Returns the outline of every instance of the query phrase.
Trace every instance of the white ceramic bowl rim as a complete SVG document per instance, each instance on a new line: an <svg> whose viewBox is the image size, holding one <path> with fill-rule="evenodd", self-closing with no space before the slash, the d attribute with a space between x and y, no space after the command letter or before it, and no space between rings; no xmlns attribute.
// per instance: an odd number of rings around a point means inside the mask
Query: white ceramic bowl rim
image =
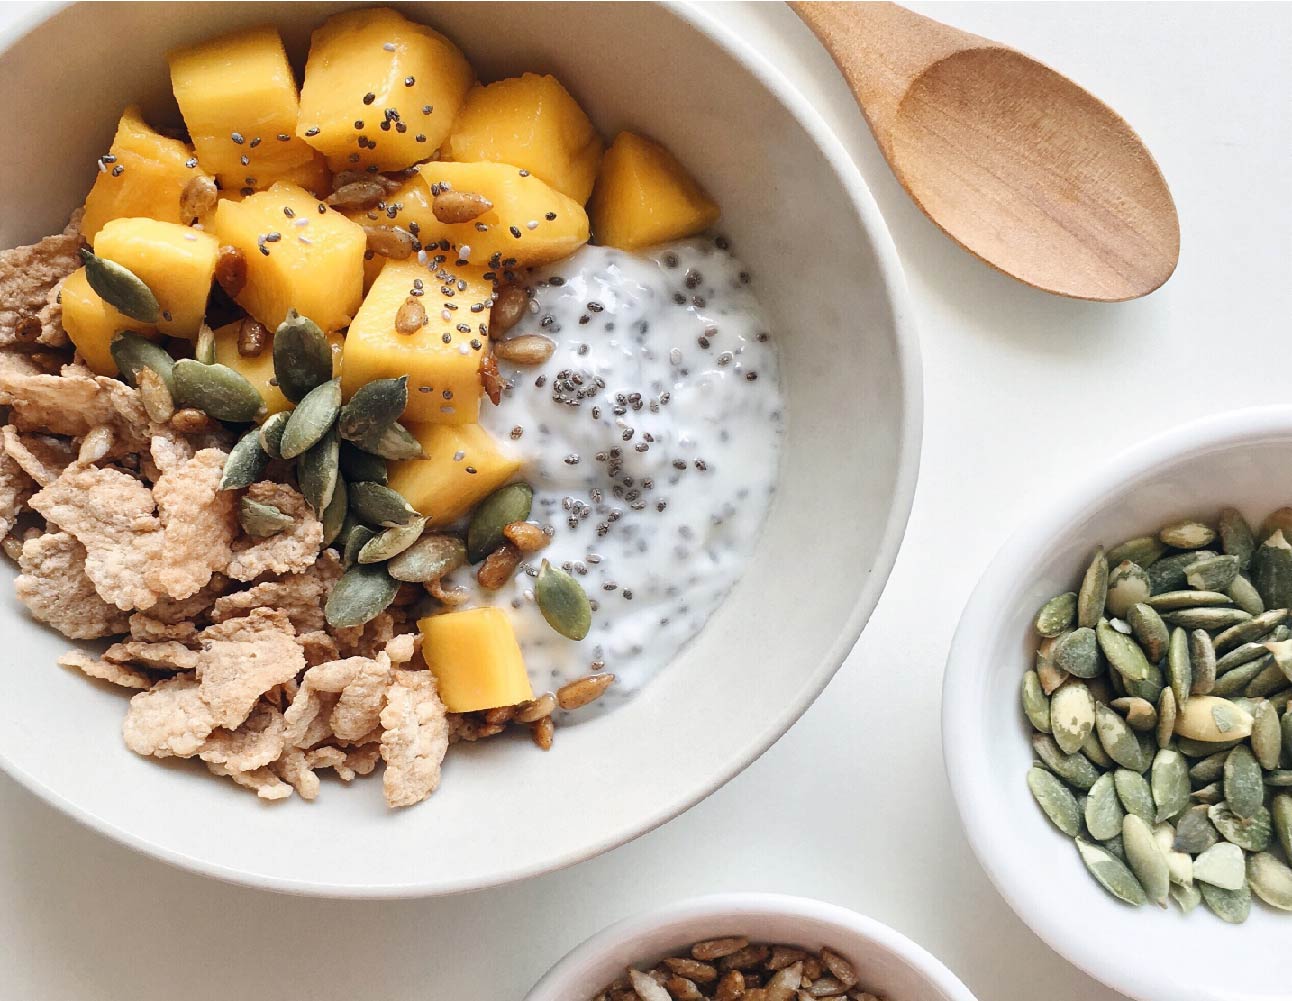
<svg viewBox="0 0 1292 1001"><path fill-rule="evenodd" d="M731 779L770 747L810 705L850 653L876 604L894 564L910 512L919 468L923 410L920 354L904 277L892 239L860 172L822 118L772 63L692 3L681 0L662 0L661 5L688 26L717 44L761 82L805 129L845 189L874 252L877 270L891 308L901 407L892 500L871 568L857 594L844 626L826 656L812 670L805 700L766 720L759 736L703 787L656 805L648 814L618 828L598 842L482 880L467 878L366 886L285 878L235 869L158 844L80 806L0 755L0 767L33 793L77 821L129 847L185 869L227 881L284 892L358 898L405 897L464 892L521 879L573 865L622 844L673 819ZM0 52L16 44L25 34L72 3L64 1L44 6L13 20L0 35Z"/></svg>
<svg viewBox="0 0 1292 1001"><path fill-rule="evenodd" d="M1066 525L1079 521L1085 513L1104 504L1112 490L1124 491L1187 456L1214 452L1272 437L1287 438L1292 431L1292 405L1252 407L1205 417L1158 434L1122 451L1095 472L1050 493L1063 499L1029 516L1000 549L969 598L953 640L943 683L943 755L948 778L964 830L983 869L1014 912L1048 945L1091 976L1133 997L1157 997L1152 960L1132 968L1113 966L1091 938L1072 934L1072 918L1065 918L1039 881L1025 879L1001 847L996 822L985 806L996 800L996 788L1001 779L989 766L986 743L980 731L979 693L973 682L981 666L977 658L991 643L992 622L1011 586ZM1219 1001L1219 996L1202 992L1178 1001ZM1014 689L995 692L993 697L1015 699ZM1007 779L1021 782L1021 775Z"/></svg>

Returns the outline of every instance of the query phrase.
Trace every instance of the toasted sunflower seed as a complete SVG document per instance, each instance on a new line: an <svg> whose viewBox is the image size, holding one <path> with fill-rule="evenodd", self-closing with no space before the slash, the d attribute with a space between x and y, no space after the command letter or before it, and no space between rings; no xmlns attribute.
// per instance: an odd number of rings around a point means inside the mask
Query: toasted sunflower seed
<svg viewBox="0 0 1292 1001"><path fill-rule="evenodd" d="M292 411L281 437L279 446L282 459L296 458L323 438L332 427L340 410L341 398L341 388L340 379L332 379L312 389Z"/></svg>
<svg viewBox="0 0 1292 1001"><path fill-rule="evenodd" d="M275 505L258 502L249 497L243 496L239 502L238 518L241 526L246 534L259 538L267 537L280 533L293 523L292 517L284 513Z"/></svg>
<svg viewBox="0 0 1292 1001"><path fill-rule="evenodd" d="M458 224L470 222L489 211L493 208L493 202L479 193L449 189L439 191L432 200L432 213L439 222L447 224Z"/></svg>
<svg viewBox="0 0 1292 1001"><path fill-rule="evenodd" d="M489 325L490 336L496 339L501 337L516 325L525 314L528 308L528 296L524 288L516 285L505 285L495 292L493 305L491 309Z"/></svg>
<svg viewBox="0 0 1292 1001"><path fill-rule="evenodd" d="M145 282L127 268L117 263L97 256L88 249L81 248L79 252L85 267L85 277L92 290L106 303L125 315L142 323L155 324L161 319L161 308L154 294Z"/></svg>
<svg viewBox="0 0 1292 1001"><path fill-rule="evenodd" d="M580 641L586 637L591 625L591 605L584 590L574 578L563 570L552 566L549 561L543 559L533 590L536 603L543 617L554 630L571 640Z"/></svg>
<svg viewBox="0 0 1292 1001"><path fill-rule="evenodd" d="M1103 617L1106 600L1109 574L1109 565L1102 548L1098 548L1087 569L1078 592L1077 615L1077 625L1083 627L1094 627Z"/></svg>
<svg viewBox="0 0 1292 1001"><path fill-rule="evenodd" d="M1132 906L1139 906L1145 903L1147 898L1143 888L1127 866L1104 847L1076 838L1075 843L1080 856L1088 871L1105 890L1118 899Z"/></svg>
<svg viewBox="0 0 1292 1001"><path fill-rule="evenodd" d="M204 365L215 364L216 358L214 330L204 322L200 326L194 345L194 359Z"/></svg>
<svg viewBox="0 0 1292 1001"><path fill-rule="evenodd" d="M1261 805L1250 817L1244 818L1235 815L1225 802L1209 805L1208 817L1224 839L1249 851L1264 851L1269 845L1272 832L1272 817L1268 809Z"/></svg>
<svg viewBox="0 0 1292 1001"><path fill-rule="evenodd" d="M158 424L165 424L173 417L175 410L174 402L170 391L160 375L153 368L141 367L137 374L137 383L141 402L150 420Z"/></svg>
<svg viewBox="0 0 1292 1001"><path fill-rule="evenodd" d="M285 320L278 327L273 340L273 358L275 377L279 388L287 399L298 403L313 389L331 379L333 372L332 348L322 330L311 320L290 309Z"/></svg>
<svg viewBox="0 0 1292 1001"><path fill-rule="evenodd" d="M356 564L347 569L336 583L326 603L324 611L326 622L335 628L361 625L371 620L387 608L394 599L399 587L398 582L392 579L381 564Z"/></svg>
<svg viewBox="0 0 1292 1001"><path fill-rule="evenodd" d="M386 486L372 482L350 483L349 490L349 503L356 516L366 524L388 528L406 525L418 517L418 513L403 496Z"/></svg>
<svg viewBox="0 0 1292 1001"><path fill-rule="evenodd" d="M1202 882L1228 890L1237 890L1245 884L1246 876L1243 851L1238 845L1222 842L1214 845L1202 852L1194 861L1194 878Z"/></svg>
<svg viewBox="0 0 1292 1001"><path fill-rule="evenodd" d="M327 205L342 209L364 209L371 208L384 199L387 190L379 181L361 179L338 186L325 201Z"/></svg>
<svg viewBox="0 0 1292 1001"><path fill-rule="evenodd" d="M519 705L516 709L515 720L520 723L533 723L550 716L557 707L556 695L549 692ZM698 979L692 975L691 979ZM712 978L698 978L703 980Z"/></svg>
<svg viewBox="0 0 1292 1001"><path fill-rule="evenodd" d="M269 416L259 428L259 441L262 449L272 458L282 458L281 449L281 442L287 423L290 419L291 411L279 411Z"/></svg>
<svg viewBox="0 0 1292 1001"><path fill-rule="evenodd" d="M560 708L568 711L581 708L598 699L615 680L615 675L606 673L587 676L568 683L556 691L556 699Z"/></svg>
<svg viewBox="0 0 1292 1001"><path fill-rule="evenodd" d="M494 352L497 359L521 366L528 367L544 364L552 355L556 344L546 337L536 334L524 334L507 340L496 342Z"/></svg>
<svg viewBox="0 0 1292 1001"><path fill-rule="evenodd" d="M1080 752L1066 756L1059 748L1051 736L1037 733L1032 736L1032 744L1034 752L1048 768L1076 789L1089 790L1098 778L1100 773L1086 756Z"/></svg>
<svg viewBox="0 0 1292 1001"><path fill-rule="evenodd" d="M1292 911L1292 869L1275 856L1266 852L1253 854L1247 861L1247 877L1250 888L1259 898L1269 905L1283 911Z"/></svg>
<svg viewBox="0 0 1292 1001"><path fill-rule="evenodd" d="M527 483L519 482L504 486L493 493L477 506L470 520L466 539L468 560L472 564L478 563L506 541L504 532L506 525L519 521L524 521L529 517L533 496L532 488Z"/></svg>
<svg viewBox="0 0 1292 1001"><path fill-rule="evenodd" d="M387 571L397 580L415 582L428 582L442 577L465 564L466 560L466 549L464 543L456 536L441 534L431 534L425 536L391 560Z"/></svg>
<svg viewBox="0 0 1292 1001"><path fill-rule="evenodd" d="M1190 806L1190 785L1187 761L1179 752L1172 749L1163 749L1158 751L1152 764L1150 788L1156 808L1154 819L1157 824L1175 818Z"/></svg>
<svg viewBox="0 0 1292 1001"><path fill-rule="evenodd" d="M237 371L221 364L203 364L193 359L184 359L175 363L173 374L176 402L184 406L198 409L215 419L232 423L243 423L251 421L262 411L264 404L259 392Z"/></svg>
<svg viewBox="0 0 1292 1001"><path fill-rule="evenodd" d="M322 513L330 504L339 480L339 440L334 427L328 431L321 439L298 458L296 467L298 484L307 501L316 513Z"/></svg>
<svg viewBox="0 0 1292 1001"><path fill-rule="evenodd" d="M269 457L260 445L257 428L245 433L231 450L225 464L219 488L221 491L246 487L260 479L269 461Z"/></svg>
<svg viewBox="0 0 1292 1001"><path fill-rule="evenodd" d="M1124 810L1116 792L1113 773L1104 773L1090 789L1085 801L1084 810L1084 817L1087 829L1092 837L1099 841L1105 841L1121 833Z"/></svg>
<svg viewBox="0 0 1292 1001"><path fill-rule="evenodd" d="M129 385L138 386L138 374L143 368L151 369L161 378L168 391L174 392L173 371L175 361L165 350L155 343L134 332L122 331L113 336L109 349L115 363L122 377Z"/></svg>
<svg viewBox="0 0 1292 1001"><path fill-rule="evenodd" d="M1036 671L1030 670L1024 674L1022 686L1022 702L1025 713L1035 730L1045 733L1051 733L1051 722L1050 703L1043 691Z"/></svg>
<svg viewBox="0 0 1292 1001"><path fill-rule="evenodd" d="M338 420L338 426L342 437L363 447L365 442L380 435L383 430L398 421L406 408L408 396L408 376L374 380L355 391L348 403L342 408Z"/></svg>
<svg viewBox="0 0 1292 1001"><path fill-rule="evenodd" d="M397 226L363 224L362 228L366 236L367 249L378 255L394 260L406 260L412 255L417 242L410 232Z"/></svg>

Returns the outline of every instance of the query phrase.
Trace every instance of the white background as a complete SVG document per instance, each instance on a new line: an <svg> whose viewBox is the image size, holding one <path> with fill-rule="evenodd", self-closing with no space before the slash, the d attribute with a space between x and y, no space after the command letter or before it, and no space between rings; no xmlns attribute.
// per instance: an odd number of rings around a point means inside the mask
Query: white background
<svg viewBox="0 0 1292 1001"><path fill-rule="evenodd" d="M891 227L907 271L923 345L927 410L922 474L907 538L885 596L852 656L815 706L765 757L707 801L660 830L595 861L514 887L425 902L355 903L296 899L214 883L145 859L77 826L0 775L0 998L225 1001L244 991L271 998L512 1001L571 946L620 916L685 895L713 890L764 889L816 896L848 905L905 931L945 961L983 1001L1108 1001L1116 997L1048 951L1014 916L984 877L959 830L943 771L939 725L941 673L957 616L978 575L1025 507L1046 502L1090 464L1133 441L1196 415L1292 398L1292 235L1289 34L1292 10L1288 5L1124 4L914 4L925 13L1026 50L1076 79L1119 110L1149 143L1171 185L1180 212L1183 244L1179 271L1160 292L1137 303L1101 306L1055 299L1010 282L954 247L908 202L889 174L832 64L789 11L778 4L728 3L707 8L760 46L824 113L858 161ZM6 4L2 19L28 5Z"/></svg>

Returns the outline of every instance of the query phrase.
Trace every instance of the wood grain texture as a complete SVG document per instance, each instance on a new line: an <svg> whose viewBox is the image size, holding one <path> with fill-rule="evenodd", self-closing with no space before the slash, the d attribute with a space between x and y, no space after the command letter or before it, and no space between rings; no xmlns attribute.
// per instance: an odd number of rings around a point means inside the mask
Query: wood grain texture
<svg viewBox="0 0 1292 1001"><path fill-rule="evenodd" d="M883 153L900 183L925 214L954 240L993 267L1037 289L1073 298L1116 302L1146 295L1162 285L1174 271L1179 255L1179 224L1172 196L1156 163L1136 133L1116 112L1067 78L1022 53L887 3L795 2L790 5L827 49L847 80Z"/></svg>

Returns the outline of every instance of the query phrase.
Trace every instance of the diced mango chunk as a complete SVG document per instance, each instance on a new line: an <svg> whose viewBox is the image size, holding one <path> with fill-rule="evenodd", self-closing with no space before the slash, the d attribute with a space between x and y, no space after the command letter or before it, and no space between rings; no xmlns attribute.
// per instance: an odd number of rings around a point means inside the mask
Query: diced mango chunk
<svg viewBox="0 0 1292 1001"><path fill-rule="evenodd" d="M322 157L296 135L299 99L295 79L277 29L268 26L244 30L170 53L169 60L173 91L203 167L217 176L225 189L236 191L246 189L263 190L280 180L295 181L322 195L326 194L328 173Z"/></svg>
<svg viewBox="0 0 1292 1001"><path fill-rule="evenodd" d="M95 251L99 256L128 268L150 288L162 309L162 318L156 326L163 333L172 337L195 338L203 321L220 245L211 234L184 225L147 218L120 218L108 222L100 231L95 242Z"/></svg>
<svg viewBox="0 0 1292 1001"><path fill-rule="evenodd" d="M394 224L410 231L427 247L443 241L472 263L500 269L535 266L567 257L588 241L588 218L582 206L535 176L511 165L494 163L431 162L418 167L418 174L387 198L387 206L396 208L393 218L388 212L371 212L369 221L384 225ZM492 208L469 222L441 224L432 211L433 196L446 183L454 190L482 195L492 203Z"/></svg>
<svg viewBox="0 0 1292 1001"><path fill-rule="evenodd" d="M216 362L234 369L244 376L260 393L265 404L261 419L280 411L291 409L293 405L282 393L276 384L273 362L272 337L259 354L247 356L242 355L238 349L238 336L242 321L238 320L215 330L215 350ZM333 374L339 374L343 342L344 338L338 331L328 335L333 350Z"/></svg>
<svg viewBox="0 0 1292 1001"><path fill-rule="evenodd" d="M389 260L375 280L347 332L342 373L344 394L347 399L359 388L374 379L409 376L406 421L418 423L469 424L478 420L481 385L479 369L488 347L487 317L494 284L483 277L484 269L465 267L433 270L419 265L415 257L404 261ZM421 331L406 335L395 330L397 313L409 297L422 304L427 320Z"/></svg>
<svg viewBox="0 0 1292 1001"><path fill-rule="evenodd" d="M719 208L672 154L658 143L630 132L620 132L604 155L589 210L597 243L626 250L633 250L693 235L711 226L719 217Z"/></svg>
<svg viewBox="0 0 1292 1001"><path fill-rule="evenodd" d="M214 217L214 227L220 243L238 247L246 257L247 281L237 300L250 314L274 331L292 307L327 331L347 326L362 301L366 238L361 227L324 205L299 186L282 183L237 202L221 199Z"/></svg>
<svg viewBox="0 0 1292 1001"><path fill-rule="evenodd" d="M475 76L462 52L438 31L410 21L390 8L367 8L334 15L313 33L302 91L298 135L326 156L333 170L360 169L372 164L381 170L401 169L429 158L444 140Z"/></svg>
<svg viewBox="0 0 1292 1001"><path fill-rule="evenodd" d="M111 340L120 331L132 331L154 339L158 335L155 327L129 318L102 300L90 287L85 275L85 268L80 268L65 279L60 291L63 325L69 337L89 367L99 375L116 376L118 370L110 352Z"/></svg>
<svg viewBox="0 0 1292 1001"><path fill-rule="evenodd" d="M520 648L506 612L496 607L483 607L425 617L417 622L423 636L423 657L437 681L440 698L449 712L460 713L513 705L532 699L533 695Z"/></svg>
<svg viewBox="0 0 1292 1001"><path fill-rule="evenodd" d="M194 177L206 176L199 167L191 147L177 140L159 134L144 122L137 107L131 105L123 112L109 153L85 202L85 212L80 225L82 235L91 245L104 224L113 219L127 217L147 217L171 223L189 223L194 220L181 218L180 198L184 188Z"/></svg>
<svg viewBox="0 0 1292 1001"><path fill-rule="evenodd" d="M519 469L521 459L477 424L461 425L423 425L410 428L423 446L426 458L400 461L389 465L389 485L407 499L435 528L451 524L508 481Z"/></svg>
<svg viewBox="0 0 1292 1001"><path fill-rule="evenodd" d="M526 73L522 76L472 88L456 121L446 146L448 159L465 162L487 161L511 164L528 171L580 204L585 204L593 188L604 145L586 113L555 77Z"/></svg>

